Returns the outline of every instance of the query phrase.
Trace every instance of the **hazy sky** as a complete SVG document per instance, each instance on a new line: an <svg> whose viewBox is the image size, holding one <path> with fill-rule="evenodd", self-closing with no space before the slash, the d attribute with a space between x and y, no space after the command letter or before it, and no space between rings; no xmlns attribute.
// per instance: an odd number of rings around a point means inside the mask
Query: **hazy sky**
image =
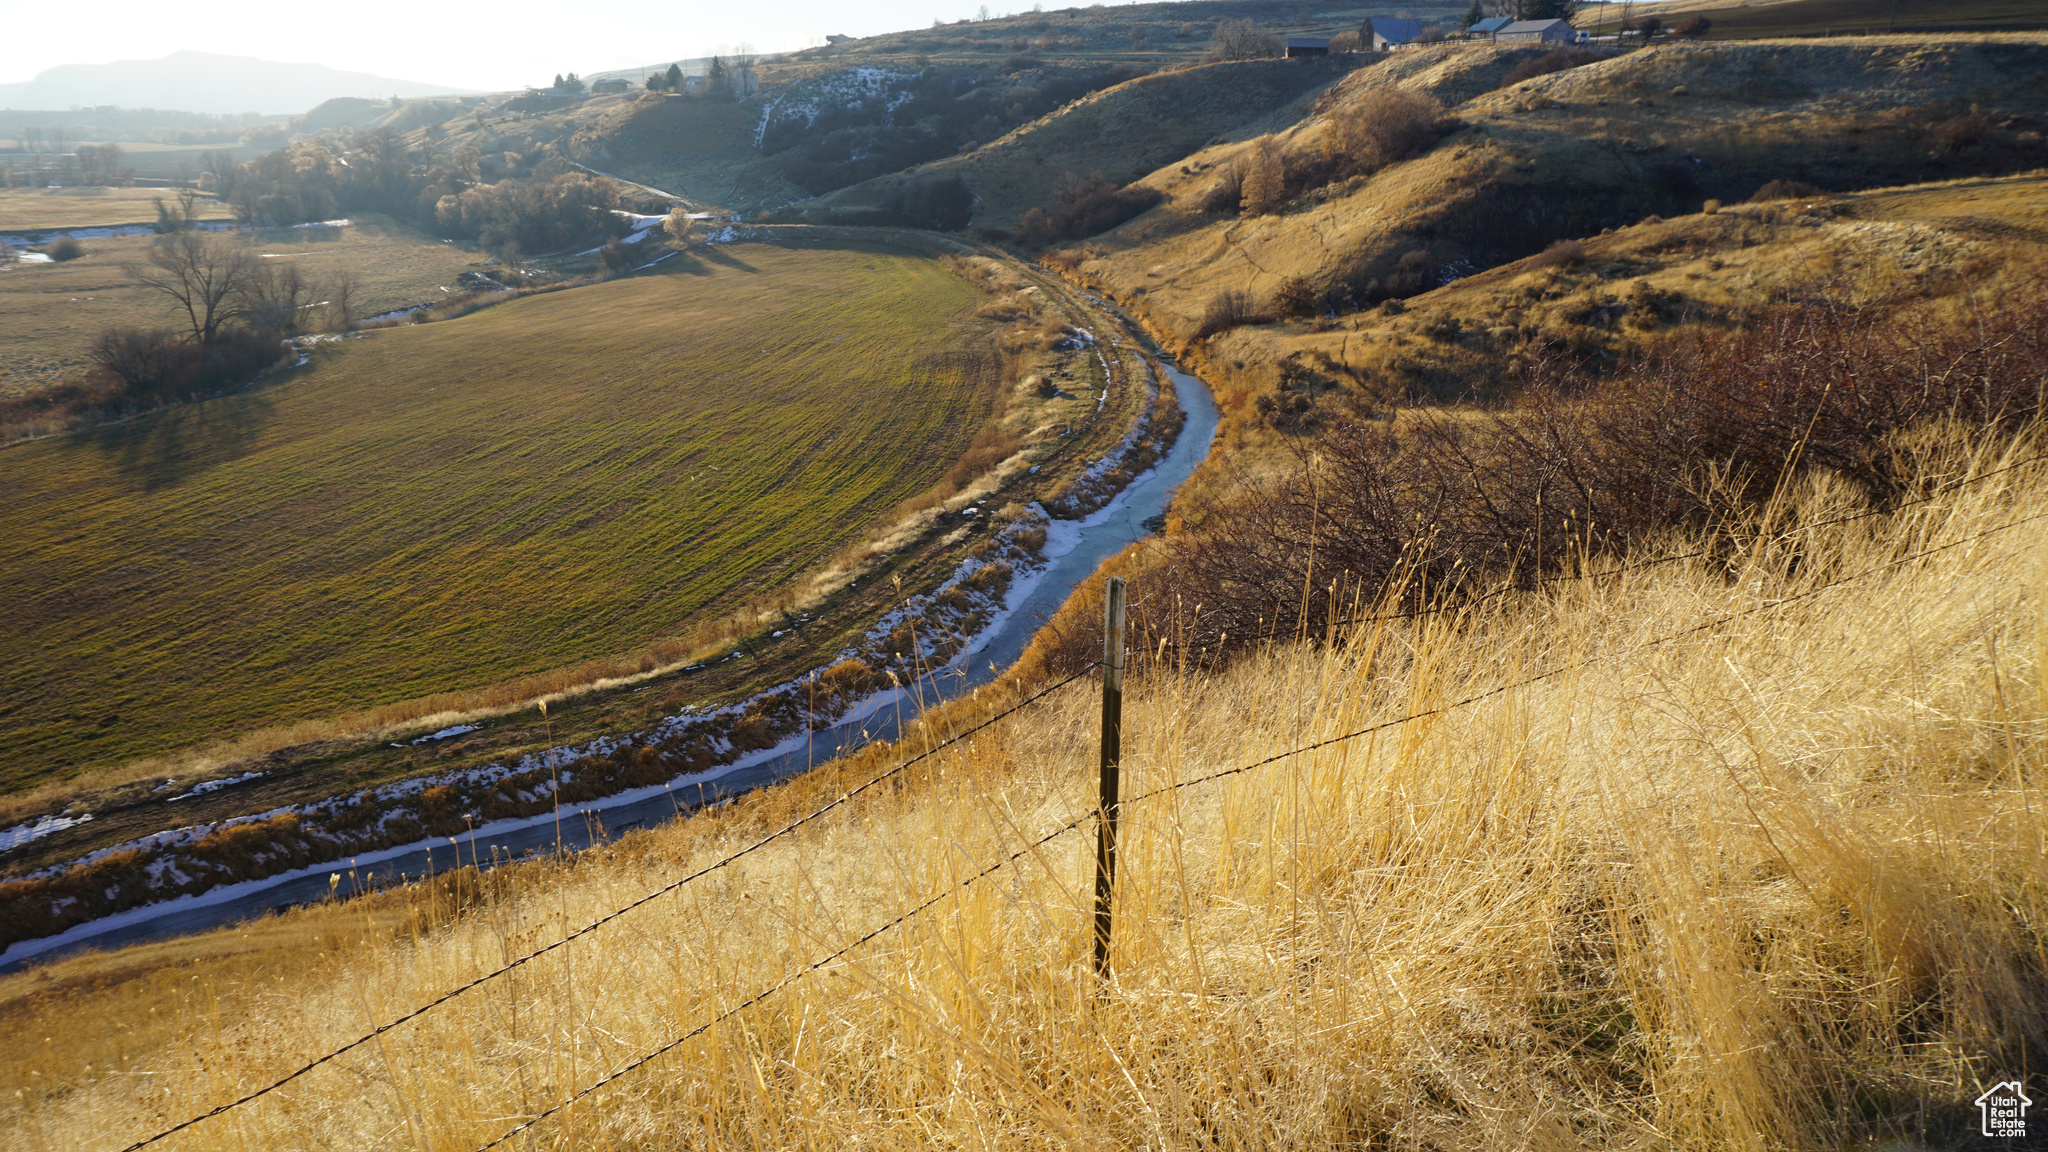
<svg viewBox="0 0 2048 1152"><path fill-rule="evenodd" d="M227 0L201 5L101 0L83 20L79 11L43 0L20 0L3 20L9 49L0 55L0 82L23 81L54 65L158 57L183 49L304 62L422 82L489 90L544 83L559 71L593 72L700 55L744 41L763 51L809 47L829 33L865 35L930 25L935 17L953 21L976 13L982 0L745 0L711 3L496 0L486 3L453 3L443 0L401 4L380 0L325 4ZM1029 10L1031 3L988 4L994 13Z"/></svg>

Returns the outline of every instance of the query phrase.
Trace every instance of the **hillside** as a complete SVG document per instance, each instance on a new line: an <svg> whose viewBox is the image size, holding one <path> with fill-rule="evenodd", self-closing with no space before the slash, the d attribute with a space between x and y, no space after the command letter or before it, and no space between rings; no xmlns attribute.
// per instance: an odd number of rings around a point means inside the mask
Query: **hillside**
<svg viewBox="0 0 2048 1152"><path fill-rule="evenodd" d="M2048 14L2030 0L1903 0L1878 6L1853 0L1746 0L1732 4L1725 0L1666 0L1653 6L1641 6L1639 13L1661 17L1666 27L1676 27L1695 15L1711 20L1708 39L1757 39L1796 36L2021 30L2048 28ZM1621 14L1597 5L1579 23L1597 34L1612 34Z"/></svg>
<svg viewBox="0 0 2048 1152"><path fill-rule="evenodd" d="M1555 240L1589 236L1650 217L1697 213L1707 199L1739 202L1773 179L1803 181L1838 191L2035 167L2045 161L2036 96L2048 62L2048 40L2013 37L1662 46L1485 91L1515 49L1453 45L1401 55L1396 63L1355 72L1326 111L1275 135L1272 144L1311 172L1335 116L1388 86L1428 93L1447 105L1450 132L1425 156L1297 192L1277 214L1251 217L1208 210L1213 190L1254 146L1243 141L1217 145L1145 178L1168 202L1080 248L1082 272L1140 308L1158 329L1184 339L1196 332L1218 291L1237 288L1261 300L1295 278L1342 315L1538 252Z"/></svg>
<svg viewBox="0 0 2048 1152"><path fill-rule="evenodd" d="M486 683L638 647L789 579L943 476L993 409L996 359L972 289L935 260L885 251L801 252L751 245L668 262L657 273L508 303L458 320L380 331L327 348L288 382L0 452L10 500L0 514L0 571L13 586L41 590L1 606L10 789L259 727Z"/></svg>
<svg viewBox="0 0 2048 1152"><path fill-rule="evenodd" d="M114 956L80 955L0 982L0 1116L24 1152L124 1145L224 1103L660 888L681 886L164 1146L379 1147L405 1128L424 1146L476 1148L529 1120L540 1147L892 1146L1777 1148L1970 1147L1979 1085L2026 1061L2046 976L2032 929L2048 912L2040 830L2042 617L2024 587L2046 546L2038 442L2002 455L1922 443L1919 467L1960 484L1895 516L1816 525L1857 505L1839 485L1807 485L1767 533L1664 540L1673 562L1500 600L1461 618L1381 623L1328 647L1281 645L1223 672L1140 668L1125 697L1124 808L1112 980L1088 971L1094 692L1077 688L1011 718L714 872L681 881L898 762L880 754L576 859L475 872ZM952 717L961 728L1004 704L990 699Z"/></svg>
<svg viewBox="0 0 2048 1152"><path fill-rule="evenodd" d="M973 225L983 230L1012 228L1024 212L1050 200L1061 177L1103 175L1120 184L1140 177L1223 138L1285 125L1304 114L1315 95L1364 61L1352 54L1311 61L1268 60L1210 64L1136 78L1061 106L1058 110L960 154L917 166L912 172L887 175L791 207L780 218L810 223L856 224L888 214L909 188L958 178L974 193Z"/></svg>
<svg viewBox="0 0 2048 1152"><path fill-rule="evenodd" d="M793 70L823 66L899 64L916 61L1000 63L1022 54L1050 60L1119 60L1160 68L1178 67L1199 61L1208 53L1218 23L1244 19L1277 33L1329 36L1357 30L1364 17L1389 14L1376 6L1321 5L1290 0L1182 0L1178 2L1099 6L1075 6L1050 11L1038 10L899 31L801 51L779 59L776 66ZM1468 6L1441 1L1402 6L1405 13L1450 25L1460 19Z"/></svg>

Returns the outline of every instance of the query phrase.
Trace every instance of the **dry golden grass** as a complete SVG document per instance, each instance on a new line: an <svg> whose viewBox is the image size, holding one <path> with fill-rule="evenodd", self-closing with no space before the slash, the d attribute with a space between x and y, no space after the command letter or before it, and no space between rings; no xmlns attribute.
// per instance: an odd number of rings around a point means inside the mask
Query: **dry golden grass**
<svg viewBox="0 0 2048 1152"><path fill-rule="evenodd" d="M810 974L801 969L1086 813L1092 803L1093 699L1077 688L932 760L898 790L881 790L250 1105L166 1141L169 1148L474 1147L786 977L793 985L546 1120L508 1147L1227 1147L1806 1148L1963 1142L1982 1086L2040 1066L2048 954L2035 927L2048 915L2048 799L2039 789L2048 707L2039 590L2048 573L2048 495L2034 463L1887 517L1799 531L1854 504L1841 488L1815 481L1719 564L1689 561L1561 586L1464 617L1385 626L1334 648L1279 647L1214 675L1160 669L1134 683L1126 708L1126 797L1497 690L1473 704L1127 807L1113 984L1087 972L1088 823ZM291 964L228 932L159 952L77 957L0 982L0 1120L18 1149L117 1147L267 1082L320 1052L757 837L855 778L843 768L577 860L472 879L459 914L447 885L293 914L272 934ZM2041 452L2038 441L2001 453L1919 440L1929 476L1978 475ZM415 932L393 931L406 898Z"/></svg>

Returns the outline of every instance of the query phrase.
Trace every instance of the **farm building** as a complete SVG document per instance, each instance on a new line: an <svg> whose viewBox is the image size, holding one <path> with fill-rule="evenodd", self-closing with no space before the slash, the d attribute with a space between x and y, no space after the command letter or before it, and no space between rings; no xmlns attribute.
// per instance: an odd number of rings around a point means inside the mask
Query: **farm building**
<svg viewBox="0 0 2048 1152"><path fill-rule="evenodd" d="M1491 40L1499 31L1515 22L1513 17L1502 16L1489 18L1472 25L1467 30L1468 35L1475 38L1483 37Z"/></svg>
<svg viewBox="0 0 2048 1152"><path fill-rule="evenodd" d="M1286 58L1298 58L1326 56L1330 53L1330 42L1329 38L1297 36L1290 36L1285 40Z"/></svg>
<svg viewBox="0 0 2048 1152"><path fill-rule="evenodd" d="M590 90L594 94L615 94L627 92L631 86L629 82L623 78L614 77L599 80L593 83Z"/></svg>
<svg viewBox="0 0 2048 1152"><path fill-rule="evenodd" d="M1420 20L1382 17L1369 17L1361 29L1361 42L1374 51L1388 51L1411 44L1420 37L1422 25Z"/></svg>
<svg viewBox="0 0 2048 1152"><path fill-rule="evenodd" d="M1493 34L1495 43L1538 43L1571 44L1578 42L1580 33L1565 21L1560 19L1519 21L1506 25Z"/></svg>

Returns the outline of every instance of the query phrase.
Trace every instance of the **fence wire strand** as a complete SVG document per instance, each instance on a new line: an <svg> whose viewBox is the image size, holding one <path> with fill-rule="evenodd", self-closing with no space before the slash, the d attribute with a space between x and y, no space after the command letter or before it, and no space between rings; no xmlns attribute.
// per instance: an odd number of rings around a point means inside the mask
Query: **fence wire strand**
<svg viewBox="0 0 2048 1152"><path fill-rule="evenodd" d="M1439 715L1609 659L1629 655L1723 626L1736 620L1798 602L1894 568L2048 517L2041 513L1853 573L1792 595L1781 597L1643 642L1576 662L1446 704L1293 749L1254 762L1162 787L1121 803L1127 805L1248 772L1273 763L1421 719ZM760 1003L973 884L1088 822L1101 812L1099 805L942 891L828 955L813 962L674 1039L630 1061L572 1095L477 1148L475 1152L489 1152L511 1138L745 1010ZM1102 662L1096 661L1075 676L1087 673Z"/></svg>
<svg viewBox="0 0 2048 1152"><path fill-rule="evenodd" d="M135 1152L185 1129L253 1101L356 1048L484 984L561 947L654 900L724 867L799 829L941 751L1037 703L1094 670L1098 660L990 718L873 777L830 802L738 850L610 912L559 939L504 964L421 1005L304 1064L276 1080L235 1099L127 1146L121 1152Z"/></svg>

